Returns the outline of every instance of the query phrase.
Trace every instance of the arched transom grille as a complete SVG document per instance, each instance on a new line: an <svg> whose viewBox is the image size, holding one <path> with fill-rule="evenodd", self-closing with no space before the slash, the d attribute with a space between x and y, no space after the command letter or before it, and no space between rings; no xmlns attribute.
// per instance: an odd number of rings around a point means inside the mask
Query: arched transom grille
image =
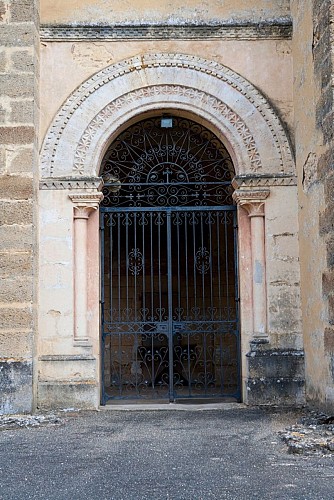
<svg viewBox="0 0 334 500"><path fill-rule="evenodd" d="M105 183L103 191L104 197L103 206L141 207L150 206L214 206L231 205L231 179L233 175L233 165L228 151L212 132L199 124L187 119L164 116L140 121L123 132L109 147L102 162L102 176Z"/></svg>

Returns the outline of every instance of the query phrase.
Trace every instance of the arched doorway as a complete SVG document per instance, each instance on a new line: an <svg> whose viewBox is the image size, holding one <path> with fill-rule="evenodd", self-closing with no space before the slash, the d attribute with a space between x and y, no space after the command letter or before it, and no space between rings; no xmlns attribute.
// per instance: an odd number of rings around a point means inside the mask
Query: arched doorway
<svg viewBox="0 0 334 500"><path fill-rule="evenodd" d="M297 359L301 359L302 333L296 312L299 307L298 227L295 167L288 136L271 104L247 79L217 62L185 54L139 54L109 66L84 81L63 103L51 123L41 150L41 177L39 199L40 223L39 250L40 254L39 287L40 293L38 351L38 401L40 406L48 406L51 399L62 407L71 406L93 408L99 407L102 384L105 398L110 394L110 381L115 381L113 397L150 397L156 383L146 377L144 363L137 359L142 335L147 335L139 321L133 323L128 306L122 307L124 319L129 312L129 324L137 336L138 346L132 345L133 358L124 372L124 357L130 350L121 347L120 377L128 372L125 382L112 376L110 368L101 362L100 309L99 204L101 200L101 165L109 145L116 144L121 133L134 122L166 111L206 125L226 147L232 159L235 172L233 183L235 201L238 205L241 345L242 385L235 368L237 383L226 392L204 387L204 397L230 397L242 387L242 401L251 404L285 401L287 397L302 400L302 379L296 370L284 371L287 361L294 367ZM217 211L233 219L236 213L229 201L208 204L208 197L195 190L192 204L159 205L155 203L126 205L118 195L109 206L110 214L101 224L102 238L116 242L110 213L128 214L128 221L145 211L162 215L161 220L194 216L203 221L203 231L210 231L202 214ZM110 310L119 308L107 303L105 296L103 340L107 347L113 331L126 335L126 321L116 323L119 329L112 329ZM170 242L162 239L162 224L153 226L152 242L157 249L159 226L161 233L161 244L169 243L171 264L177 243L177 228L185 226L171 224ZM152 325L153 338L168 325L167 338L169 343L178 319L168 316L166 321L146 321L147 329ZM119 192L120 183L110 170L103 176L106 181L105 195ZM186 253L189 248L179 246L181 272L186 265L194 267L194 256ZM176 398L190 388L183 371ZM217 270L212 268L213 279L204 290L217 290ZM187 171L189 185L201 182ZM174 361L174 348L168 344L166 354ZM238 307L229 324L238 326ZM137 286L142 275L134 263L135 275ZM231 224L227 225L228 242L233 242ZM172 377L167 379L167 399L172 396L168 382L174 378L174 365ZM121 237L121 255L126 255L125 239ZM148 297L137 289L136 298L145 296L145 311ZM104 367L105 386L101 382L101 363ZM238 294L234 292L231 303L238 305ZM136 382L141 376L144 383L138 390ZM202 325L218 324L204 318ZM232 265L234 276L236 268L234 257L230 257ZM187 319L181 315L183 326L188 329ZM195 241L200 242L201 234L195 231ZM214 184L224 186L218 175ZM188 236L196 225L189 223ZM232 173L223 179L229 185ZM108 215L108 203L101 211ZM176 187L170 182L168 194ZM229 280L230 289L238 282ZM229 249L232 255L236 248L234 244ZM124 290L126 276L120 282Z"/></svg>
<svg viewBox="0 0 334 500"><path fill-rule="evenodd" d="M104 198L100 210L101 248L102 359L102 403L112 400L126 399L161 400L171 401L189 399L232 398L240 401L239 332L236 226L236 208L233 204L231 183L234 173L231 157L224 146L211 131L196 122L180 117L161 115L139 121L120 134L109 147L102 162L101 174L104 179Z"/></svg>

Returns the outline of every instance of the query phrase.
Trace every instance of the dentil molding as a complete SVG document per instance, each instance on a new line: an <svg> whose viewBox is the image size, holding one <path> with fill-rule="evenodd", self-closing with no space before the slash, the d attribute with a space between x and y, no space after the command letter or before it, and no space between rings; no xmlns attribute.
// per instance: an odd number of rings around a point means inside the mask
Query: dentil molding
<svg viewBox="0 0 334 500"><path fill-rule="evenodd" d="M243 22L239 22L233 21L219 24L215 23L192 24L127 24L110 26L100 25L84 25L80 26L66 25L42 25L40 29L40 37L42 41L47 42L59 41L102 40L108 41L121 40L166 40L174 39L189 40L234 39L239 40L274 39L280 40L285 39L292 40L292 22L291 18L281 18L283 19L265 21L256 23L247 21Z"/></svg>
<svg viewBox="0 0 334 500"><path fill-rule="evenodd" d="M101 191L103 184L103 179L99 177L85 178L84 177L78 178L72 177L74 178L67 178L63 179L59 178L46 178L39 182L39 190L93 190Z"/></svg>

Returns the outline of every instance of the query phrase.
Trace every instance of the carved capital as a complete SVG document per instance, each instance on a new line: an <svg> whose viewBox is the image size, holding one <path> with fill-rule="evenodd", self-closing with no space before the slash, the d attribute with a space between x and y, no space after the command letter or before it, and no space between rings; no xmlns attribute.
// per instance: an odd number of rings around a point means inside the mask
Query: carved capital
<svg viewBox="0 0 334 500"><path fill-rule="evenodd" d="M70 194L69 196L74 206L74 219L88 219L92 212L96 211L98 209L99 205L103 198L103 193L98 193L88 194Z"/></svg>
<svg viewBox="0 0 334 500"><path fill-rule="evenodd" d="M243 208L248 212L249 217L264 217L264 207L266 198L270 195L270 189L256 190L245 190L237 189L233 194L233 198L236 203Z"/></svg>

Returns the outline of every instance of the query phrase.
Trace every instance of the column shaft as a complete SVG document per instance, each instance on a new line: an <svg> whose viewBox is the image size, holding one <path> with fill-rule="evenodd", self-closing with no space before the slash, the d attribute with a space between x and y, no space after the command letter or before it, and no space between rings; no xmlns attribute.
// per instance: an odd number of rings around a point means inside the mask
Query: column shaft
<svg viewBox="0 0 334 500"><path fill-rule="evenodd" d="M75 316L74 321L74 339L86 341L88 340L87 329L87 225L88 217L84 218L75 218L74 223L74 304Z"/></svg>
<svg viewBox="0 0 334 500"><path fill-rule="evenodd" d="M102 193L98 193L88 194L74 194L69 196L74 205L74 299L74 341L75 345L88 345L89 340L87 319L88 299L88 243L87 239L88 229L88 220L91 213L97 210L100 202L103 198Z"/></svg>
<svg viewBox="0 0 334 500"><path fill-rule="evenodd" d="M251 219L251 237L252 261L253 283L253 310L254 332L255 335L262 335L266 333L267 329L267 303L266 292L265 269L264 232L264 217L258 216L253 216Z"/></svg>

